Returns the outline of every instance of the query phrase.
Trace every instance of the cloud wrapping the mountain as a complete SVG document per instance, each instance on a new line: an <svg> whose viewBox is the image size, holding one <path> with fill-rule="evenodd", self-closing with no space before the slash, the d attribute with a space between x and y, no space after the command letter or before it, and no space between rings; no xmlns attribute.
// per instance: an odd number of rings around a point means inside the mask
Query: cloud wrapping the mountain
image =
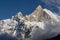
<svg viewBox="0 0 60 40"><path fill-rule="evenodd" d="M46 21L44 22L44 29L41 29L41 28L37 28L32 32L34 34L32 34L33 35L33 40L44 40L44 39L48 39L49 38L55 37L60 34L60 17L57 14L52 13L51 11L49 11L50 14L53 14L49 16L53 16L52 18L53 18L51 21ZM48 10L46 10L48 12ZM53 19L55 19L54 21ZM55 16L55 17L54 17ZM52 20L53 20L53 21Z"/></svg>
<svg viewBox="0 0 60 40"><path fill-rule="evenodd" d="M20 40L19 38L23 39L22 38L25 40L26 39L23 32L25 32L26 30L24 30L24 27L28 29L31 28L30 30L31 30L30 33L32 37L32 40L43 40L54 37L60 34L60 16L57 15L58 15L50 11L50 10L47 9L42 9L40 5L36 9L31 15L28 15L26 17L22 17L20 16L21 15L21 13L18 14L19 14L11 19L2 20L2 21L0 21L0 27L2 27L2 29L0 29L0 30L3 30L0 32L5 33L6 32L9 37L11 35L13 37L13 35L16 37ZM19 33L22 34L22 36L18 35ZM25 31L22 32L21 29ZM28 32L27 33L26 36L28 35ZM18 35L19 37L15 36ZM16 28L18 28L16 29ZM21 17L21 18L20 17ZM21 33L20 32L21 32ZM0 33L1 34L1 33ZM15 34L15 35L14 34ZM23 38L24 37L24 38Z"/></svg>

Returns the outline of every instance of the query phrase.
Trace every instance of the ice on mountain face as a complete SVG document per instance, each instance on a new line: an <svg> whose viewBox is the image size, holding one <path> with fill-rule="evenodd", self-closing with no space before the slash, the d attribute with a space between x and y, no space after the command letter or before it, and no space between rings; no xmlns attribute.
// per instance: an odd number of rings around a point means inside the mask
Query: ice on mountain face
<svg viewBox="0 0 60 40"><path fill-rule="evenodd" d="M59 21L59 19L58 19L56 14L54 14L50 11L46 9L43 10L46 11L47 14L49 14L49 16L53 19L57 21Z"/></svg>
<svg viewBox="0 0 60 40"><path fill-rule="evenodd" d="M33 11L35 12L33 12L29 15L23 16L21 12L19 12L16 16L12 16L12 18L10 19L8 19L0 21L0 34L5 33L5 32L11 35L16 37L20 40L20 39L23 40L41 40L53 37L58 35L59 33L60 35L60 16L57 15L53 13L49 10L47 9L43 9L40 5L36 8L37 9Z"/></svg>

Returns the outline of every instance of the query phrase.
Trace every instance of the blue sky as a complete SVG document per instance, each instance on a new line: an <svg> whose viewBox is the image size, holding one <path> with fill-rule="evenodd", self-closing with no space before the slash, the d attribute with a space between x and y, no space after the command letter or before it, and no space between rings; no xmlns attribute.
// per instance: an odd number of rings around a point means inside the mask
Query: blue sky
<svg viewBox="0 0 60 40"><path fill-rule="evenodd" d="M11 16L15 15L20 11L21 11L23 15L29 14L35 10L38 5L40 5L44 8L47 8L51 10L54 11L58 12L58 9L54 6L48 6L43 2L40 0L0 0L0 20L3 19L11 18ZM55 10L56 8L57 10ZM51 8L52 8L53 9L51 9Z"/></svg>

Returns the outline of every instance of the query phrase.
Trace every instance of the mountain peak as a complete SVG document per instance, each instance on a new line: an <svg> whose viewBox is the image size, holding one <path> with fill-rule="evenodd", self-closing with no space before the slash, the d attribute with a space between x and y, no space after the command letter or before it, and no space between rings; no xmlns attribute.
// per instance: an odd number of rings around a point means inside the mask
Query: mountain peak
<svg viewBox="0 0 60 40"><path fill-rule="evenodd" d="M41 20L40 17L43 13L43 9L39 4L36 9L29 15L29 17L30 15L29 20L34 20L32 21L36 20L34 21L40 21Z"/></svg>
<svg viewBox="0 0 60 40"><path fill-rule="evenodd" d="M17 16L17 17L22 20L22 19L32 21L42 22L40 21L51 19L50 17L43 9L39 4L37 7L31 14L24 17L20 11Z"/></svg>
<svg viewBox="0 0 60 40"><path fill-rule="evenodd" d="M43 9L39 4L36 9L36 11L35 9L33 13L32 11L32 14L36 14L34 15L41 14L43 11Z"/></svg>
<svg viewBox="0 0 60 40"><path fill-rule="evenodd" d="M38 5L36 9L39 10L37 9L42 9L41 5Z"/></svg>
<svg viewBox="0 0 60 40"><path fill-rule="evenodd" d="M50 38L56 36L58 34L59 34L60 34L60 20L60 16L57 15L53 13L47 9L43 9L40 5L38 6L37 6L36 10L35 10L29 15L23 16L21 12L18 12L18 14L14 16L13 15L11 19L9 19L1 20L0 23L0 34L5 33L6 33L15 37L18 37L16 38L20 40L21 38L21 40L28 39L26 40L31 40L35 38L38 38L35 40L38 40L39 37L39 39L42 38L40 39ZM49 33L48 35L46 34ZM56 34L54 33L58 33L57 34ZM57 21L58 19L59 21ZM36 37L35 35L36 33ZM52 36L52 34L53 34L53 35ZM50 35L51 35L51 36L50 37ZM44 37L43 38L43 36L44 36Z"/></svg>
<svg viewBox="0 0 60 40"><path fill-rule="evenodd" d="M19 19L23 18L23 16L21 12L20 13L19 11L17 15Z"/></svg>

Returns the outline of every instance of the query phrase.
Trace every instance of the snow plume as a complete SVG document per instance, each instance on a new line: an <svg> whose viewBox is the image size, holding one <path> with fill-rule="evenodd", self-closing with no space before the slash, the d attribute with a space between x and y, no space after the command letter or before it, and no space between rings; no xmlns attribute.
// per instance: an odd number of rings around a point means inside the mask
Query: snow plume
<svg viewBox="0 0 60 40"><path fill-rule="evenodd" d="M25 16L24 17L20 11L16 16L12 16L12 18L10 19L1 20L0 23L0 33L1 35L5 33L7 33L7 37L9 34L9 36L17 38L17 40L43 40L54 37L60 34L60 16L59 16L56 14L55 14L49 10L47 9L42 9L41 6L38 6L34 12L32 12L32 14Z"/></svg>

